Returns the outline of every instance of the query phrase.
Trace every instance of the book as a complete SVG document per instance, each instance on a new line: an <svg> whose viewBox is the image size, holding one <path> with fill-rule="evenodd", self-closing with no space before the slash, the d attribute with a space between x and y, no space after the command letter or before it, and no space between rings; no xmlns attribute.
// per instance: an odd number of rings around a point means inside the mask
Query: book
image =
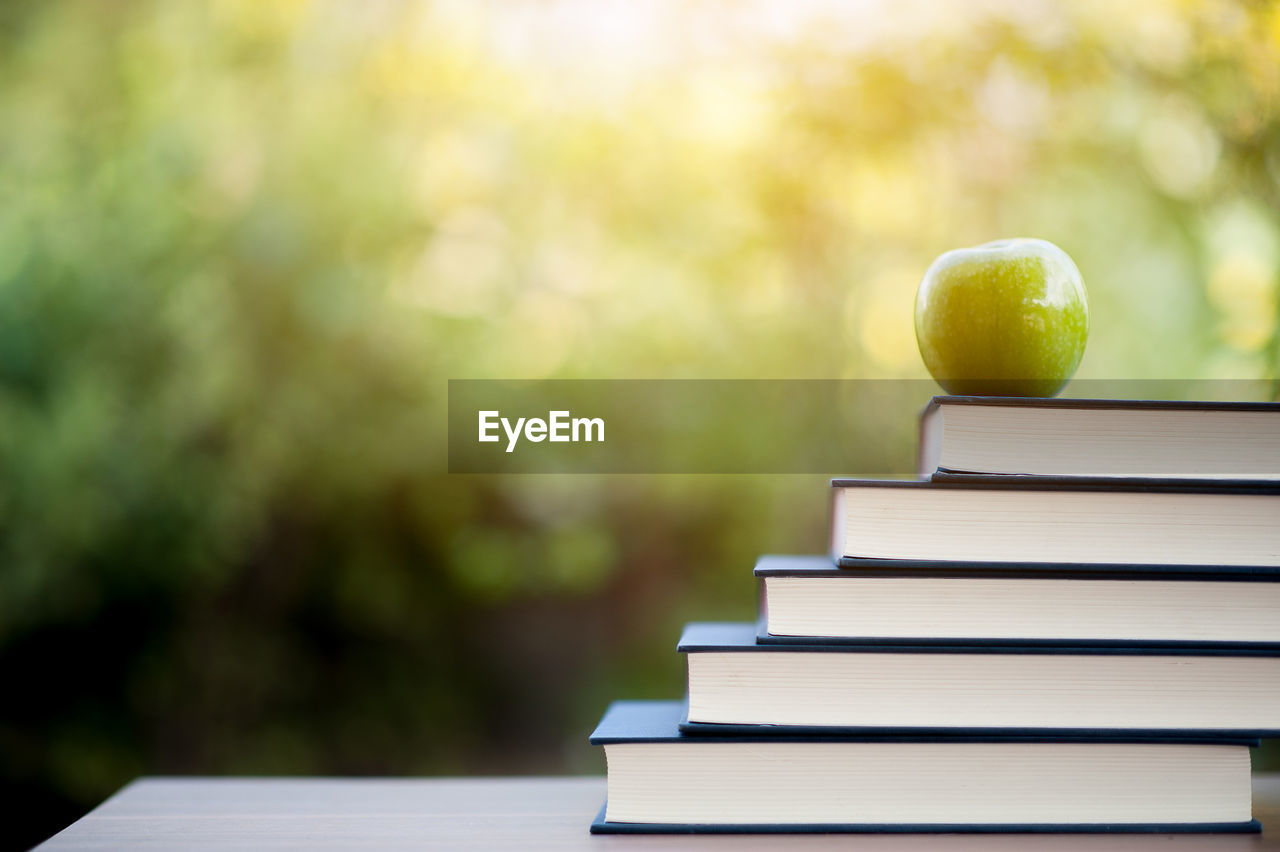
<svg viewBox="0 0 1280 852"><path fill-rule="evenodd" d="M877 561L887 565L978 563L997 563L1009 566L1106 569L1118 566L1145 566L1147 570L1189 569L1206 573L1248 570L1274 571L1280 567L1280 489L1273 487L1218 489L1142 485L1129 480L1113 487L956 483L892 480L835 479L831 550L836 560L849 567L872 567Z"/></svg>
<svg viewBox="0 0 1280 852"><path fill-rule="evenodd" d="M920 475L981 474L1103 479L1114 477L1259 482L1280 482L1280 403L1230 403L950 396L934 397L921 415L919 466Z"/></svg>
<svg viewBox="0 0 1280 852"><path fill-rule="evenodd" d="M686 626L677 648L686 655L689 732L732 732L732 725L767 725L807 732L836 731L850 732L986 730L1005 734L1243 736L1280 736L1280 651L1254 649L1073 647L1069 646L757 644L755 625L748 623L693 623Z"/></svg>
<svg viewBox="0 0 1280 852"><path fill-rule="evenodd" d="M982 563L960 565L950 571L922 569L854 571L836 566L828 556L766 556L759 558L754 572L761 582L762 627L757 638L760 643L792 643L834 642L876 644L900 642L948 644L1051 644L1244 646L1280 648L1280 574L1128 574L1012 572Z"/></svg>
<svg viewBox="0 0 1280 852"><path fill-rule="evenodd" d="M654 832L767 832L1182 831L1257 832L1260 826L1251 817L1249 741L1022 739L970 737L793 737L779 736L687 737L678 732L681 701L622 701L611 704L590 741L604 747L608 768L607 801L590 830L595 833Z"/></svg>

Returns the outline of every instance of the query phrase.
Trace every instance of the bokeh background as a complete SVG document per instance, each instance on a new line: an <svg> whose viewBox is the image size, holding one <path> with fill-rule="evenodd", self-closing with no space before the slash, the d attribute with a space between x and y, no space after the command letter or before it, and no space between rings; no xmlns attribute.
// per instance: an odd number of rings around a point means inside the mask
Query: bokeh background
<svg viewBox="0 0 1280 852"><path fill-rule="evenodd" d="M1280 218L1280 11L1260 2L636 2L219 0L205 3L8 0L0 5L0 791L8 846L35 843L140 773L559 773L603 770L584 738L611 697L674 697L683 686L673 639L686 618L749 618L756 598L748 572L757 552L822 550L828 497L822 477L484 477L445 473L447 378L924 378L911 327L912 296L925 265L942 250L1017 234L1050 238L1076 258L1091 292L1092 334L1080 375L1090 378L1276 379Z"/></svg>

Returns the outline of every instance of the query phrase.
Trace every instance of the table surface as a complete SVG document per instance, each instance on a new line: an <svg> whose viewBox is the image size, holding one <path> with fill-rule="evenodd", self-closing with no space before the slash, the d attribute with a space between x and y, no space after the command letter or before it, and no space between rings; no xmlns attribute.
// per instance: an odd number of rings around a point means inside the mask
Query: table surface
<svg viewBox="0 0 1280 852"><path fill-rule="evenodd" d="M44 850L72 850L178 848L196 850L278 849L505 849L532 850L771 849L948 850L1133 850L1280 850L1280 773L1254 777L1254 816L1272 829L1262 835L848 835L747 835L589 835L588 826L605 798L605 779L598 777L427 779L225 778L142 778L130 784L80 820L37 848Z"/></svg>

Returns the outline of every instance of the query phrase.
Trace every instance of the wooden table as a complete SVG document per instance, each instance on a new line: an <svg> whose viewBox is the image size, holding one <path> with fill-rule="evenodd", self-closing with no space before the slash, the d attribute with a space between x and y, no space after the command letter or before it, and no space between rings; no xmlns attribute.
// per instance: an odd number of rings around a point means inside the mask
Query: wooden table
<svg viewBox="0 0 1280 852"><path fill-rule="evenodd" d="M598 777L445 779L144 778L130 784L93 811L39 847L44 850L151 849L232 850L286 849L347 850L353 849L670 850L856 849L861 850L1074 850L1245 850L1280 849L1280 774L1254 776L1254 815L1272 830L1262 835L815 835L591 836L587 828L602 802L606 783Z"/></svg>

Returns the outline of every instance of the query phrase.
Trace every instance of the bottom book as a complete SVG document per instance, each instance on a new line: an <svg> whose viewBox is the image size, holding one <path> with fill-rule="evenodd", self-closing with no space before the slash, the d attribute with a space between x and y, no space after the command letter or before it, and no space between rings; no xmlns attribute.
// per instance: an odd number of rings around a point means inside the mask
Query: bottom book
<svg viewBox="0 0 1280 852"><path fill-rule="evenodd" d="M608 800L590 830L595 833L664 832L1257 832L1261 828L1251 815L1250 739L1189 740L1177 738L1129 740L999 738L991 735L838 737L787 736L785 727L768 736L682 736L678 728L685 712L683 701L619 701L611 705L590 740L604 747L608 766Z"/></svg>

